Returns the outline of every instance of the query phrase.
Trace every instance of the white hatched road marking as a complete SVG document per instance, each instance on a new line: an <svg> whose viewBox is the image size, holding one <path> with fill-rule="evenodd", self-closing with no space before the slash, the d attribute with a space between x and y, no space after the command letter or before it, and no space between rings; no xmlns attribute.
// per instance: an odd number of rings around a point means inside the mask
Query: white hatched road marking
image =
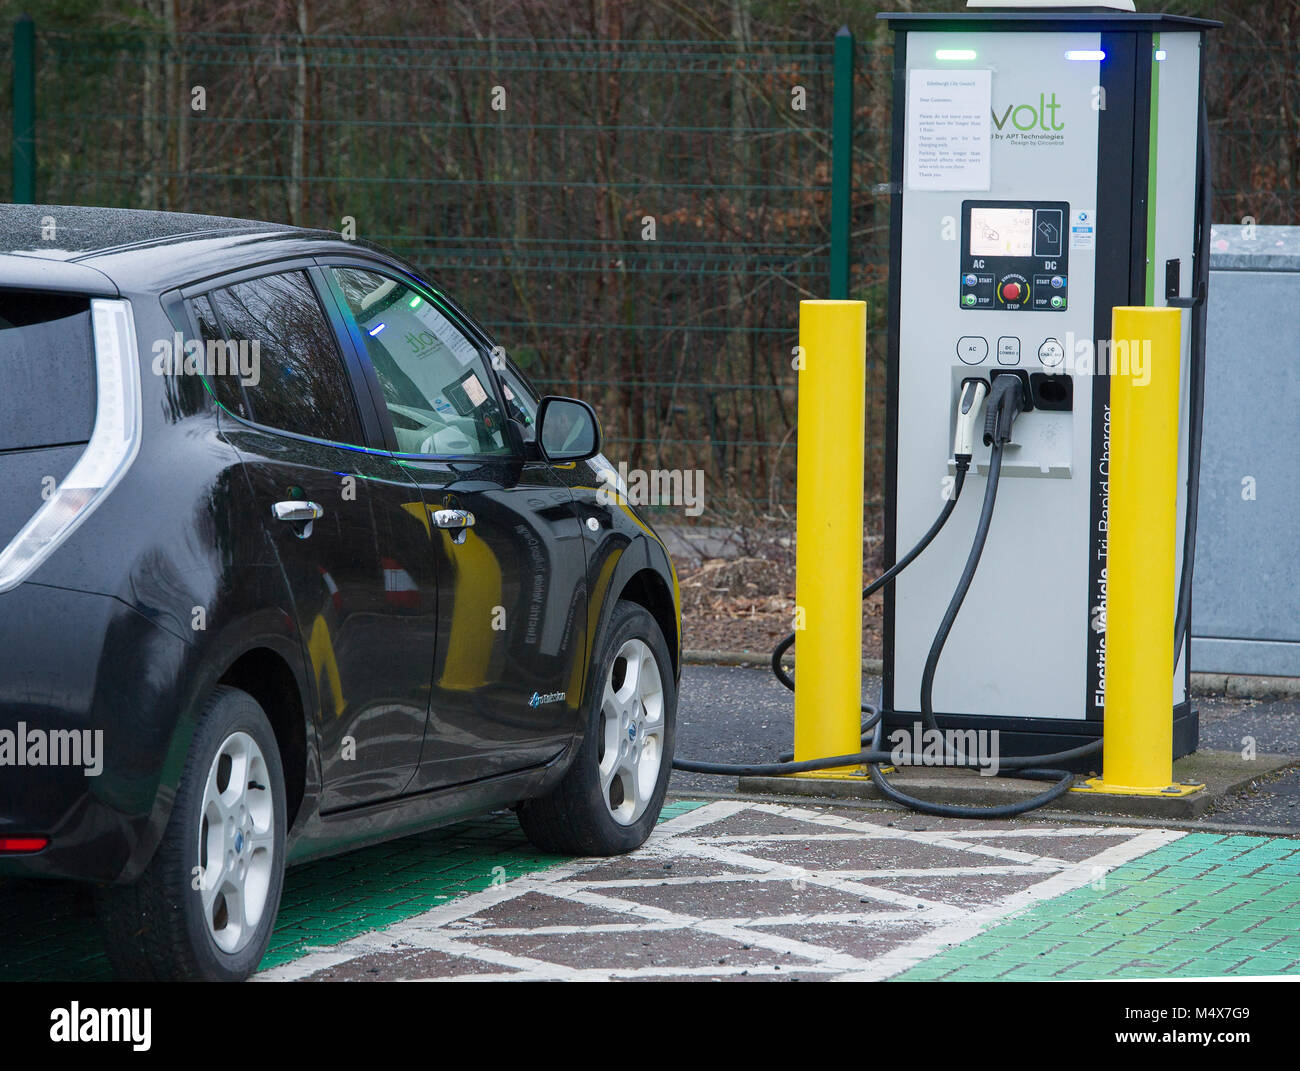
<svg viewBox="0 0 1300 1071"><path fill-rule="evenodd" d="M718 978L742 975L773 976L799 974L823 974L835 977L835 969L816 964L799 964L797 968L790 965L756 964L751 966L721 965L682 967L667 969L655 966L646 967L570 968L563 980L586 981L605 981L613 979L632 980L640 978L683 978L694 977ZM418 980L434 982L459 981L497 981L542 980L540 976L513 972L506 974L470 974L459 976L424 979Z"/></svg>
<svg viewBox="0 0 1300 1071"><path fill-rule="evenodd" d="M790 864L781 863L778 870L748 873L728 873L671 877L656 877L651 881L641 878L599 879L575 879L566 882L566 886L584 888L637 888L652 884L657 887L666 886L738 882L787 881L791 879ZM1064 864L1057 861L1052 862L979 866L958 868L962 876L983 876L1057 872ZM939 873L951 873L935 868L920 867L916 868L890 868L865 870L835 869L835 876L843 878L890 878L929 877Z"/></svg>
<svg viewBox="0 0 1300 1071"><path fill-rule="evenodd" d="M258 981L294 980L347 965L360 957L432 952L501 970L447 974L462 980L598 980L661 977L816 974L848 981L889 978L1041 901L1086 885L1107 871L1185 835L1181 832L1143 827L1044 827L943 830L912 830L800 806L738 801L712 802L660 824L632 861L686 860L716 864L722 872L600 879L589 872L613 862L602 858L574 860L456 899L399 923L328 948L316 948L296 960L256 975ZM784 963L739 963L576 966L492 946L487 938L635 937L675 932L706 935L783 957ZM825 910L721 917L642 903L625 895L640 889L768 887L778 881L845 894L864 902L862 911ZM812 843L831 846L890 840L972 856L972 866L898 867L843 869L764 858L762 851ZM881 886L886 879L997 877L1040 875L1043 879L978 906L945 902L943 889L932 899ZM493 908L531 893L622 916L622 921L496 926L482 916ZM1122 841L1078 862L982 843L978 840L1120 837ZM906 936L883 952L862 955L833 947L833 926L885 937L902 927L924 926L921 936ZM823 833L710 833L708 828L739 814L798 822L827 830ZM798 938L769 931L774 927L802 927Z"/></svg>

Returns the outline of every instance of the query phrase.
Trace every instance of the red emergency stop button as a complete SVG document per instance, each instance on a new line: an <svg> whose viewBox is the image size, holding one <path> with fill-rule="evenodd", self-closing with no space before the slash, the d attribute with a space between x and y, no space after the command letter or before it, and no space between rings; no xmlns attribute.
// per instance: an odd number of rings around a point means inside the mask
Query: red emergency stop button
<svg viewBox="0 0 1300 1071"><path fill-rule="evenodd" d="M1024 289L1020 284L1014 281L1010 281L1003 284L1001 290L1004 301L1011 302L1017 302L1021 299Z"/></svg>

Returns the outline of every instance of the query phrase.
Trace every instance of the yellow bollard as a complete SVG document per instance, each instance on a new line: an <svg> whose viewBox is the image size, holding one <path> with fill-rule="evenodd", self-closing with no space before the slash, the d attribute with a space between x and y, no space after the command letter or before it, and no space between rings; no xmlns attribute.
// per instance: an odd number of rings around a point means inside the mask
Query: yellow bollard
<svg viewBox="0 0 1300 1071"><path fill-rule="evenodd" d="M798 377L796 622L795 761L858 753L860 746L863 508L866 302L839 300L809 300L800 302L799 342L802 361ZM807 776L860 776L860 767L815 772Z"/></svg>
<svg viewBox="0 0 1300 1071"><path fill-rule="evenodd" d="M1172 728L1175 617L1181 313L1177 308L1118 307L1113 310L1110 375L1110 447L1109 506L1106 551L1106 628L1102 778L1088 780L1076 790L1121 795L1156 796L1187 795L1204 787L1173 783Z"/></svg>

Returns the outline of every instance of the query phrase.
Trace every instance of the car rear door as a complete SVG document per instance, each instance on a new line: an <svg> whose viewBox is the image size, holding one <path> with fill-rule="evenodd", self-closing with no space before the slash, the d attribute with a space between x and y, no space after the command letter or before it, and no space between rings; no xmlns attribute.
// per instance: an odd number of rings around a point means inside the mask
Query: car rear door
<svg viewBox="0 0 1300 1071"><path fill-rule="evenodd" d="M388 440L400 464L421 489L432 523L439 589L439 621L428 733L415 788L430 788L471 781L544 763L562 752L577 727L583 684L587 597L585 548L571 493L546 464L524 462L506 431L500 386L490 368L486 343L435 291L389 266L339 260L326 267L326 276L345 317Z"/></svg>
<svg viewBox="0 0 1300 1071"><path fill-rule="evenodd" d="M375 431L370 398L357 405L358 372L337 344L332 300L318 293L319 273L306 264L227 280L190 301L204 339L245 347L238 355L229 351L227 374L212 377L224 409L221 431L241 456L261 522L268 528L291 592L305 656L315 684L324 812L398 796L407 789L417 768L426 724L437 618L437 592L429 526L420 491L386 449L369 446Z"/></svg>

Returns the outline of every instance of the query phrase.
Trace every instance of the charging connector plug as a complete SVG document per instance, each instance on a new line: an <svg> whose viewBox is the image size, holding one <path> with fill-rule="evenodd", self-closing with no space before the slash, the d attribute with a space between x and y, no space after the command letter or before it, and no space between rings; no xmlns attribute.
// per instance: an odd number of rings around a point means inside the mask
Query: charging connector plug
<svg viewBox="0 0 1300 1071"><path fill-rule="evenodd" d="M955 459L969 461L973 455L974 442L981 408L989 390L988 382L982 378L972 377L962 381L956 416L953 450Z"/></svg>
<svg viewBox="0 0 1300 1071"><path fill-rule="evenodd" d="M1028 406L1028 400L1025 395L1027 384L1018 375L999 375L994 379L986 411L983 443L991 447L994 443L1005 444L1010 441L1015 420Z"/></svg>

